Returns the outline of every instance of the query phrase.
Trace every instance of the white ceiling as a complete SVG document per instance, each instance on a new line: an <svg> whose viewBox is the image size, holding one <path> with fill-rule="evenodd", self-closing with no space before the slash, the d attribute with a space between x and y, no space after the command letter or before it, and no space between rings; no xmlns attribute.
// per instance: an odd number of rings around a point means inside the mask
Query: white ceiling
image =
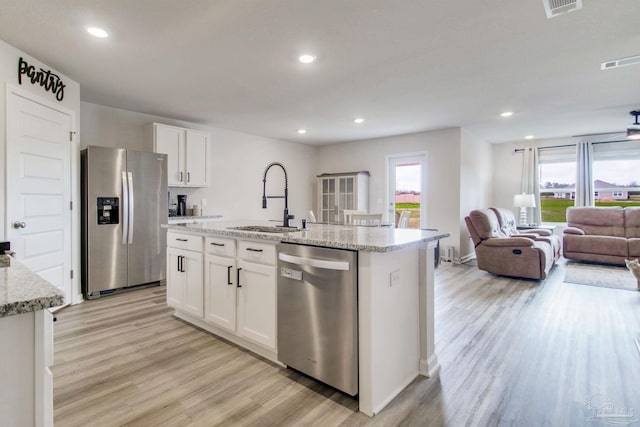
<svg viewBox="0 0 640 427"><path fill-rule="evenodd" d="M518 1L510 0L441 1L427 0L33 0L0 0L0 38L81 83L81 100L281 139L316 144L369 138L458 126L489 142L519 140L528 133L540 138L623 130L634 120L628 111L640 108L640 64L601 72L600 62L640 54L640 0L584 0L584 9L547 20L541 0ZM94 39L84 31L90 25L101 26L112 35L107 39ZM306 51L318 56L314 64L302 65L296 57ZM516 112L510 119L498 117L504 109ZM360 116L368 121L355 126L353 118ZM308 128L307 135L297 135L297 128Z"/></svg>

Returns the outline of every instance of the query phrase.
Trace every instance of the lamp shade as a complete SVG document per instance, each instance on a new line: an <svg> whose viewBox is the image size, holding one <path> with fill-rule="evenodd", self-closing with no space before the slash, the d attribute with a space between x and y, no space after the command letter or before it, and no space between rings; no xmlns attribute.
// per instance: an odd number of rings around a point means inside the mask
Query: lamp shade
<svg viewBox="0 0 640 427"><path fill-rule="evenodd" d="M523 193L514 195L513 200L513 206L521 208L536 207L535 198L533 194L527 194Z"/></svg>

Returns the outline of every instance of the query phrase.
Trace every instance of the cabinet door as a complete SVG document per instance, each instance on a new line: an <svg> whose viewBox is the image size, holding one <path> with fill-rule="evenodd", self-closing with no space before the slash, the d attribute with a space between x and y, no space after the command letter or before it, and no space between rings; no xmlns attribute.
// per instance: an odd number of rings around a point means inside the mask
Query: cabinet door
<svg viewBox="0 0 640 427"><path fill-rule="evenodd" d="M237 330L240 335L248 339L271 349L276 350L276 268L272 266L261 265L244 261L237 261L240 271L238 289L238 297Z"/></svg>
<svg viewBox="0 0 640 427"><path fill-rule="evenodd" d="M154 126L155 130L154 151L160 153L167 154L168 186L181 186L186 178L184 168L184 130L176 127L156 124Z"/></svg>
<svg viewBox="0 0 640 427"><path fill-rule="evenodd" d="M206 255L204 276L205 284L205 320L224 328L235 332L236 328L236 263L235 258L229 258L212 255Z"/></svg>
<svg viewBox="0 0 640 427"><path fill-rule="evenodd" d="M203 295L203 255L201 253L173 248L167 248L167 305L195 316L199 317L203 317L204 312Z"/></svg>
<svg viewBox="0 0 640 427"><path fill-rule="evenodd" d="M185 146L186 168L186 176L184 182L186 186L196 186L200 187L208 185L208 179L207 168L209 152L208 149L209 134L186 129L186 142Z"/></svg>
<svg viewBox="0 0 640 427"><path fill-rule="evenodd" d="M352 176L347 176L345 177L340 177L338 180L338 197L339 213L343 218L343 210L351 210L355 209L354 199L355 178Z"/></svg>
<svg viewBox="0 0 640 427"><path fill-rule="evenodd" d="M182 274L186 276L185 281L185 285L184 304L183 308L185 312L198 317L203 317L204 313L204 298L203 275L203 254L190 251L184 251L183 256L183 270Z"/></svg>
<svg viewBox="0 0 640 427"><path fill-rule="evenodd" d="M336 178L321 178L319 182L319 188L318 192L320 199L319 203L320 209L319 215L317 219L321 222L326 223L334 223L338 221L337 203L336 196Z"/></svg>
<svg viewBox="0 0 640 427"><path fill-rule="evenodd" d="M179 258L184 251L173 248L167 248L167 261L166 288L167 305L182 310L184 301L185 276L179 271Z"/></svg>

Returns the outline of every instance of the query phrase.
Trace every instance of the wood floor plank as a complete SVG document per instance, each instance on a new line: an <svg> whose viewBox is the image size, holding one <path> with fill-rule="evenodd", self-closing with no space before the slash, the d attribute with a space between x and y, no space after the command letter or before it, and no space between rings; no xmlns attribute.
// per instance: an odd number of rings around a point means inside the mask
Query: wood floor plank
<svg viewBox="0 0 640 427"><path fill-rule="evenodd" d="M60 310L55 328L54 411L56 426L267 426L309 425L334 426L554 426L587 425L593 409L585 403L610 401L627 409L640 409L640 353L635 342L640 336L640 293L563 283L564 265L562 261L543 282L494 276L469 265L443 264L436 272L436 350L443 370L434 378L417 377L390 405L373 419L357 412L357 401L295 371L288 370L173 317L172 310L165 305L165 287L147 288L86 302Z"/></svg>

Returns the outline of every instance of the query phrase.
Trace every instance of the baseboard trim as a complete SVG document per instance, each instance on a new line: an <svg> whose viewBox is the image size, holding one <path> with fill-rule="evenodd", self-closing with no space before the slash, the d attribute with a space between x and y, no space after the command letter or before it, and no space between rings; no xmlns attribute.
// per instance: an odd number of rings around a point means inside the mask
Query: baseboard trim
<svg viewBox="0 0 640 427"><path fill-rule="evenodd" d="M438 361L436 354L434 352L427 360L421 359L419 362L419 370L420 374L429 378L433 377L433 376L438 374L441 368L441 366Z"/></svg>

